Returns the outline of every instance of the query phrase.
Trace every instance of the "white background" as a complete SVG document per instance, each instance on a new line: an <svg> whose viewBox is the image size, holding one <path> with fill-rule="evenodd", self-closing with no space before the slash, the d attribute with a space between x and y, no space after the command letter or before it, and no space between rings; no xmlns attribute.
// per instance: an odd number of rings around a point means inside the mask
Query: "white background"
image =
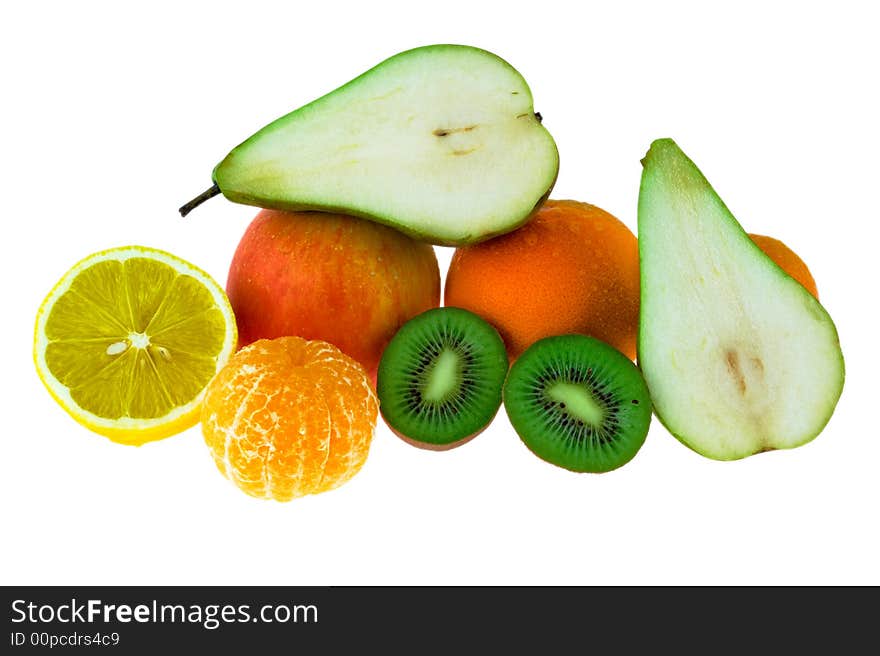
<svg viewBox="0 0 880 656"><path fill-rule="evenodd" d="M0 16L2 227L3 330L0 582L12 584L880 584L878 502L880 498L876 302L880 138L877 66L880 54L871 3L733 3L724 11L710 3L512 2L490 4L448 1L433 5L420 2L154 3L6 3ZM162 248L190 260L224 283L232 252L256 210L216 198L182 221L176 207L209 185L211 169L228 150L270 120L334 88L399 50L437 42L467 43L492 50L521 71L561 152L561 171L552 197L581 199L604 207L634 229L641 158L654 138L672 136L699 165L747 230L780 237L805 259L817 281L821 299L837 324L846 359L847 381L838 409L824 432L806 447L725 463L705 459L680 444L655 420L644 448L628 466L607 475L575 475L539 461L518 441L501 410L490 430L460 449L440 454L411 448L380 425L367 464L356 478L336 491L283 504L251 499L217 472L197 428L140 449L116 445L79 427L51 399L36 376L30 356L34 315L45 294L74 262L96 250L133 243ZM452 251L437 248L444 272Z"/></svg>

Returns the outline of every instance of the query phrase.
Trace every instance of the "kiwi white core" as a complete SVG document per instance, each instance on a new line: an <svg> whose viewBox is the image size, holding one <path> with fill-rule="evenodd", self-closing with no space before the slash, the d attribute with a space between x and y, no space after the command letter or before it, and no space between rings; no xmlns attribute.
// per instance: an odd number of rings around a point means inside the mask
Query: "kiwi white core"
<svg viewBox="0 0 880 656"><path fill-rule="evenodd" d="M444 349L437 357L427 373L425 386L422 396L425 401L435 403L443 402L455 391L460 374L461 364L460 358L452 349Z"/></svg>
<svg viewBox="0 0 880 656"><path fill-rule="evenodd" d="M604 412L584 386L566 382L560 382L548 387L546 394L551 400L560 403L567 412L578 419L593 426L601 426L604 416Z"/></svg>

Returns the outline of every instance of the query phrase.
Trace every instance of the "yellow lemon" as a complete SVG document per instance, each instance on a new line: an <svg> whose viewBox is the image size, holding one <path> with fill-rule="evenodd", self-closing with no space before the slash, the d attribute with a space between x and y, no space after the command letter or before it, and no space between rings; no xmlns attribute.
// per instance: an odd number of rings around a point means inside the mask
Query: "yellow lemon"
<svg viewBox="0 0 880 656"><path fill-rule="evenodd" d="M138 445L172 435L196 424L207 384L226 363L236 348L237 332L233 313L223 289L207 274L186 261L163 251L139 246L128 246L97 252L74 265L45 298L37 314L34 342L34 358L37 372L51 395L71 416L86 427L119 443Z"/></svg>

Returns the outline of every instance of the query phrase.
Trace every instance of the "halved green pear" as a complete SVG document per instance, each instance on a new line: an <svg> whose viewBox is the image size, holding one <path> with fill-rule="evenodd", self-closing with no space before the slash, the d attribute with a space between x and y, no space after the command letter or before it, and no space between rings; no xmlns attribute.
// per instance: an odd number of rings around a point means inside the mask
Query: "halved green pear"
<svg viewBox="0 0 880 656"><path fill-rule="evenodd" d="M845 367L835 326L822 304L761 251L745 232L692 161L670 139L655 140L644 160L638 209L641 286L641 304L638 356L658 418L679 440L702 455L719 460L739 459L766 450L790 448L805 444L819 434L829 420L842 391Z"/></svg>
<svg viewBox="0 0 880 656"><path fill-rule="evenodd" d="M232 150L213 172L214 187L180 209L183 214L216 192L235 202L283 210L322 210L346 213L387 224L419 239L438 244L458 245L475 242L513 230L525 222L551 191L559 166L556 144L534 110L531 92L522 76L504 60L484 50L467 46L440 45L417 48L395 55L336 90L271 123Z"/></svg>

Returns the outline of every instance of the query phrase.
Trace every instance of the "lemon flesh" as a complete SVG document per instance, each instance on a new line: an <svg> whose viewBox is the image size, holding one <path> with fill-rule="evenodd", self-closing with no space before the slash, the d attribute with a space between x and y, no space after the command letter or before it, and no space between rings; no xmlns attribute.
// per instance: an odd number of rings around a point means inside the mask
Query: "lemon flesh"
<svg viewBox="0 0 880 656"><path fill-rule="evenodd" d="M37 316L34 356L39 375L54 398L81 424L118 442L138 444L172 435L194 424L207 384L232 355L237 338L233 314L222 288L200 269L166 252L140 247L127 247L96 253L74 266L47 296Z"/></svg>

